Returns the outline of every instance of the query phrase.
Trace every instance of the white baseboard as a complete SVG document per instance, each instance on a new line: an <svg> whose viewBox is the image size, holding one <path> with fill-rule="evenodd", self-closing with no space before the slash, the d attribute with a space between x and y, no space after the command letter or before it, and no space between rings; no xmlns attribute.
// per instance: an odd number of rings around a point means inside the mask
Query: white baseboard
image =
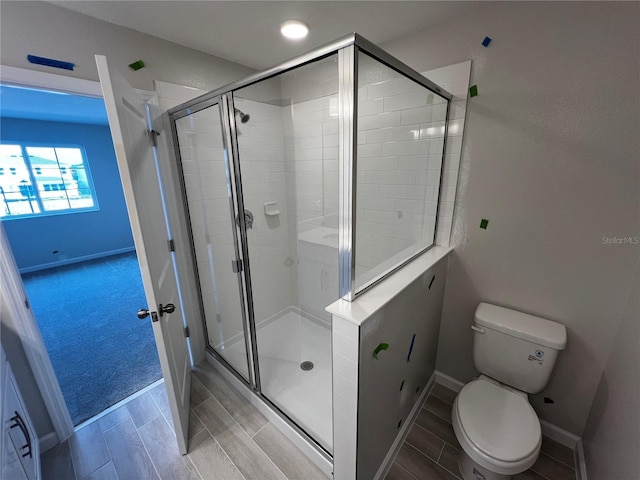
<svg viewBox="0 0 640 480"><path fill-rule="evenodd" d="M237 391L241 394L255 407L277 428L304 453L315 464L330 478L333 478L333 465L331 461L310 444L307 440L268 405L264 402L245 385L240 382L236 377L223 366L218 361L210 352L206 352L206 361L230 383L234 386Z"/></svg>
<svg viewBox="0 0 640 480"><path fill-rule="evenodd" d="M577 476L579 480L587 480L586 464L581 436L580 437L544 420L540 420L542 432L543 435L573 450L574 452Z"/></svg>
<svg viewBox="0 0 640 480"><path fill-rule="evenodd" d="M391 448L385 457L374 478L374 480L384 479L388 473L398 452L399 451L423 405L426 398L432 387L436 381L436 372L434 372L428 381L419 398L416 402L399 433L398 434Z"/></svg>
<svg viewBox="0 0 640 480"><path fill-rule="evenodd" d="M444 386L457 393L462 389L465 384L461 382L456 379L436 370L435 375L435 382Z"/></svg>
<svg viewBox="0 0 640 480"><path fill-rule="evenodd" d="M134 247L128 247L124 248L78 257L71 258L54 262L27 267L19 269L20 274L28 273L62 266L92 260L109 256L132 252L136 251Z"/></svg>
<svg viewBox="0 0 640 480"><path fill-rule="evenodd" d="M581 439L577 436L559 427L544 420L540 420L543 435L561 444L570 448L575 451Z"/></svg>
<svg viewBox="0 0 640 480"><path fill-rule="evenodd" d="M54 447L59 443L58 437L55 431L53 431L39 438L39 444L40 454L41 454Z"/></svg>
<svg viewBox="0 0 640 480"><path fill-rule="evenodd" d="M587 480L587 474L586 461L584 452L582 439L580 439L577 445L575 450L576 460L576 468L578 480Z"/></svg>

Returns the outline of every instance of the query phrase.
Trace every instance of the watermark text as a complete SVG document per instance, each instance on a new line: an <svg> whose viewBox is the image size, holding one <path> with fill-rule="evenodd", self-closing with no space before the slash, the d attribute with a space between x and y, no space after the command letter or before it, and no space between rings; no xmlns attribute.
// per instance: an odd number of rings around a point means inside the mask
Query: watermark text
<svg viewBox="0 0 640 480"><path fill-rule="evenodd" d="M621 236L623 237L614 236L610 237L604 236L602 238L602 245L640 245L640 236Z"/></svg>

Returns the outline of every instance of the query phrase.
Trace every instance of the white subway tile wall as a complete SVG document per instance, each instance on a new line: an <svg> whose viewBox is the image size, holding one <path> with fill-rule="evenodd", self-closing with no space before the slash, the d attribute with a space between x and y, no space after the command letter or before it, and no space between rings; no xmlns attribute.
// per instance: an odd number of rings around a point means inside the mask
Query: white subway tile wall
<svg viewBox="0 0 640 480"><path fill-rule="evenodd" d="M423 72L423 75L453 95L449 117L449 124L443 170L442 189L440 196L441 207L438 214L436 241L436 245L448 246L450 242L453 214L457 185L467 101L471 69L471 60Z"/></svg>
<svg viewBox="0 0 640 480"><path fill-rule="evenodd" d="M338 185L338 149L337 144L338 116L330 114L333 100L337 98L335 94L295 103L282 107L284 124L284 142L286 154L287 184L287 193L293 207L291 214L295 216L297 228L295 234L317 228L324 224L325 216L337 215ZM337 220L334 225L337 229Z"/></svg>
<svg viewBox="0 0 640 480"><path fill-rule="evenodd" d="M326 228L325 218L332 216L337 217L338 181L338 116L334 110L338 86L337 63L330 57L283 74L264 84L259 83L234 92L235 106L252 117L247 124L239 124L240 134L238 140L245 204L260 220L248 234L250 262L256 322L259 322L291 306L326 321L331 318L323 309L338 298L337 277L337 218L335 222L335 245L312 245L327 250L322 262L314 258L302 258L301 252L312 251L299 246L301 232ZM264 203L276 202L280 213L276 215L265 215ZM268 155L272 160L265 166ZM269 100L255 102L256 98ZM254 113L257 121L254 125Z"/></svg>
<svg viewBox="0 0 640 480"><path fill-rule="evenodd" d="M359 70L357 134L358 138L356 177L356 290L426 247L434 243L436 216L444 142L447 101L440 96L366 55L360 55Z"/></svg>
<svg viewBox="0 0 640 480"><path fill-rule="evenodd" d="M423 75L453 95L450 108L444 162L442 157L446 103L436 101L437 95L431 97L409 80L395 76L372 62L363 64L371 71L361 73L360 78L365 78L359 89L358 116L357 200L356 279L360 285L405 259L410 253L420 249L419 244L429 245L433 238L433 221L436 215L438 196L440 200L434 244L449 246L460 160L471 65L470 61L423 72ZM442 168L442 192L437 191Z"/></svg>
<svg viewBox="0 0 640 480"><path fill-rule="evenodd" d="M297 305L296 290L292 287L295 281L295 262L291 263L295 240L289 233L290 214L287 171L283 122L283 108L272 104L245 99L241 90L234 94L234 106L251 117L247 123L236 122L238 134L237 140L241 166L242 187L245 209L250 211L254 218L252 228L247 230L254 311L256 322L260 322L292 306ZM264 207L275 202L273 210Z"/></svg>

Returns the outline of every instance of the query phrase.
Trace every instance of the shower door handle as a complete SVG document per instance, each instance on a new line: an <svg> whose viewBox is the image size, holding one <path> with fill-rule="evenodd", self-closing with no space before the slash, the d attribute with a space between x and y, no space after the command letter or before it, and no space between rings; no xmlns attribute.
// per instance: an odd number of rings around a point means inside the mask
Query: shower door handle
<svg viewBox="0 0 640 480"><path fill-rule="evenodd" d="M251 229L254 220L254 216L252 212L250 210L246 209L244 211L244 223L246 227L246 228ZM240 216L239 213L236 217L236 223L239 227L240 225Z"/></svg>
<svg viewBox="0 0 640 480"><path fill-rule="evenodd" d="M243 271L243 267L242 260L232 260L232 269L233 273L238 273L242 271Z"/></svg>

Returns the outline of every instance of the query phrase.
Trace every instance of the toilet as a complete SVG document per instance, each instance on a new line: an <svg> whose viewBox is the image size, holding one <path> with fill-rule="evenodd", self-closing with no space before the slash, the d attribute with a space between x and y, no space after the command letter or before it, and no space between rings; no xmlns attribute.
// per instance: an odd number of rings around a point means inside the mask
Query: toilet
<svg viewBox="0 0 640 480"><path fill-rule="evenodd" d="M542 440L540 422L528 399L528 394L538 393L546 386L556 361L558 353L566 347L566 327L555 322L487 303L480 303L476 310L472 328L474 332L473 353L474 364L481 375L463 387L455 399L452 411L452 421L455 434L462 448L457 458L463 480L505 480L530 468L538 458Z"/></svg>

